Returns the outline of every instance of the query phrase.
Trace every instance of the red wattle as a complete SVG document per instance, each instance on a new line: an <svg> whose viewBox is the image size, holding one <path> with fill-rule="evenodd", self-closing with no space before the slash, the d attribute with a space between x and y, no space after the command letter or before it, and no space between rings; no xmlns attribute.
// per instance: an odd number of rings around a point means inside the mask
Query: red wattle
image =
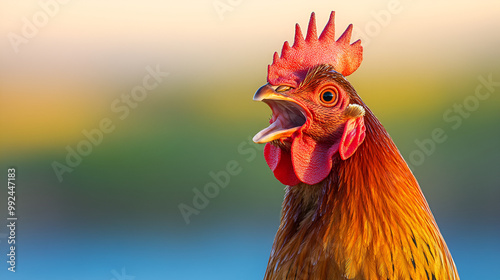
<svg viewBox="0 0 500 280"><path fill-rule="evenodd" d="M331 170L332 166L332 157L339 149L339 143L333 144L319 143L307 136L301 135L293 140L291 151L293 165L295 173L299 180L307 184L312 185L320 182L327 177Z"/></svg>
<svg viewBox="0 0 500 280"><path fill-rule="evenodd" d="M291 155L289 152L285 151L280 148L273 145L269 143L265 144L264 152L265 160L277 179L283 184L290 186L297 185L300 181L295 174L292 164Z"/></svg>

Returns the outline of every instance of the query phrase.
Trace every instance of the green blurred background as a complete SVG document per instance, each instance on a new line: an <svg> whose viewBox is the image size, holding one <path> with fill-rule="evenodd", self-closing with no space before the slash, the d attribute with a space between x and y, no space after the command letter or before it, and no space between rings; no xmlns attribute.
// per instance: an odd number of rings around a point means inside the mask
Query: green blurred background
<svg viewBox="0 0 500 280"><path fill-rule="evenodd" d="M250 138L266 125L270 112L267 106L251 101L254 91L266 81L266 72L274 51L279 51L285 40L293 41L294 23L299 22L305 31L310 12L316 11L319 30L323 28L331 10L335 10L338 35L352 22L355 27L354 39L362 38L365 51L363 64L349 79L365 102L386 127L416 176L452 253L462 279L500 279L497 267L500 261L500 86L494 86L488 99L473 101L480 77L500 82L499 1L309 1L149 1L69 1L65 4L54 1L5 1L0 4L1 59L0 73L0 218L6 223L7 167L17 168L17 273L7 272L7 227L0 227L1 279L126 279L124 275L142 279L258 279L263 277L279 217L284 187L273 177L262 156L263 147L251 143ZM235 161L241 171L186 223L179 209L180 204L193 206L194 193L215 180L208 174L222 170ZM104 118L111 119L114 130L103 137L71 172L63 173L61 183L53 169L53 162L65 164L68 146L74 150L86 138L81 132L97 129ZM170 74L123 118L111 106L143 82L149 66ZM442 128L448 137L423 158L415 157L419 148L415 142L428 139L435 128ZM22 35L27 21L38 23L24 42L13 48L12 34ZM465 101L465 115L452 111ZM44 22L44 7L53 13ZM444 114L454 118L452 122L445 120Z"/></svg>

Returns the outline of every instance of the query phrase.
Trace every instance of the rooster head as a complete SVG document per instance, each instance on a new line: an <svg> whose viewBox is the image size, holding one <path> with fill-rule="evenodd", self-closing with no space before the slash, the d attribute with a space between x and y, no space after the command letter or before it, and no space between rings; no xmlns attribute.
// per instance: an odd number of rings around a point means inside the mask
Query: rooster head
<svg viewBox="0 0 500 280"><path fill-rule="evenodd" d="M257 133L253 139L257 143L267 143L264 150L265 159L277 179L284 184L293 186L301 182L311 185L318 183L327 177L332 168L333 158L337 153L343 161L352 156L365 137L364 115L365 111L353 87L345 78L358 68L362 59L362 48L359 40L350 45L352 25L335 41L334 12L332 12L325 28L318 39L316 29L315 16L312 12L305 40L298 24L296 26L295 40L292 47L285 41L281 55L274 54L273 62L268 68L268 83L258 89L254 96L254 100L264 102L269 105L272 111L270 126Z"/></svg>

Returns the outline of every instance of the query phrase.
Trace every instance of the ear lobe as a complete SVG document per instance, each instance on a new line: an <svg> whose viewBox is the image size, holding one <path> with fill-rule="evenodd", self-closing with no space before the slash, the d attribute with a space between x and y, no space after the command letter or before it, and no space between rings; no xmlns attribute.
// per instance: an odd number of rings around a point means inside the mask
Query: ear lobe
<svg viewBox="0 0 500 280"><path fill-rule="evenodd" d="M339 149L339 153L342 159L345 160L352 156L359 146L363 141L365 137L365 131L366 129L364 123L364 118L365 117L361 116L357 118L351 118L346 122Z"/></svg>

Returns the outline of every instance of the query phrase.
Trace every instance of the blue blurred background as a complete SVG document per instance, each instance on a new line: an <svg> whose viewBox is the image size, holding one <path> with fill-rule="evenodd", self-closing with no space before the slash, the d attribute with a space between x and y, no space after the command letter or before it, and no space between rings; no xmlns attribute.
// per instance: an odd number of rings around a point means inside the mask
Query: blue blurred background
<svg viewBox="0 0 500 280"><path fill-rule="evenodd" d="M492 86L489 97L479 100L474 95L481 78L500 81L499 1L343 1L158 1L53 1L3 1L0 5L1 31L0 98L0 224L7 224L7 168L17 168L16 273L7 271L7 226L0 226L0 279L7 279L211 279L259 279L263 277L278 222L284 188L272 175L264 161L261 146L252 144L251 137L266 125L270 112L266 105L252 102L251 97L257 88L266 82L266 72L274 51L280 50L284 40L293 40L294 24L298 21L305 31L310 12L316 11L319 30L324 26L331 10L337 11L337 29L339 34L352 22L355 27L354 39L363 38L364 63L349 79L392 136L419 181L453 256L462 279L500 279L500 86ZM210 174L229 169L237 171L221 189L205 200L195 200L196 193L216 181ZM158 85L141 96L140 101L126 101L149 74L148 67L169 73L158 78ZM429 138L436 127L444 130L447 138L426 153L415 143ZM179 207L195 207L194 203L206 204L185 219ZM59 178L54 168L55 162L68 168ZM96 132L103 120L113 129L109 132ZM79 149L84 155L68 157L73 166L67 164L68 151ZM96 144L90 145L86 134L92 134ZM465 111L462 115L456 109L461 103Z"/></svg>

